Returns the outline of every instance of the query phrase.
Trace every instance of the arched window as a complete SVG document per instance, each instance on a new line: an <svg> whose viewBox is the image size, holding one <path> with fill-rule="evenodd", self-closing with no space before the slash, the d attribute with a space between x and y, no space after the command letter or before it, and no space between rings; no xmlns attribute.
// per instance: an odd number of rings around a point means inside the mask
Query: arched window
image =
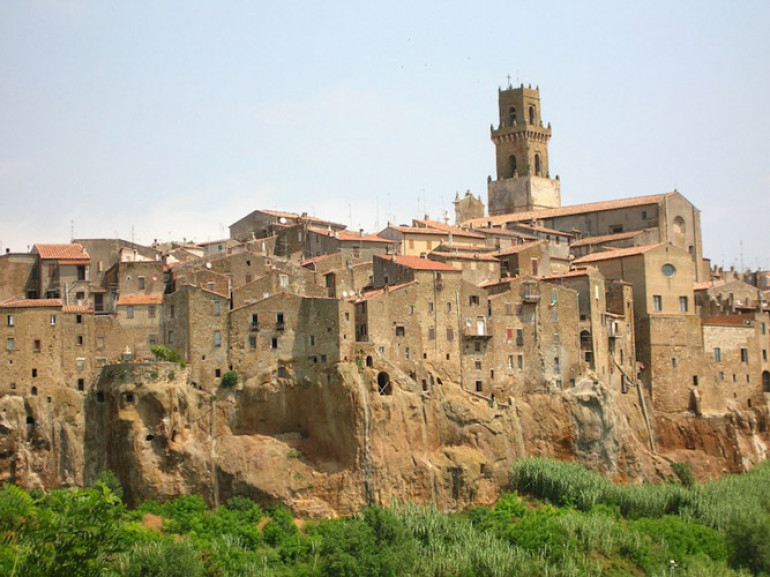
<svg viewBox="0 0 770 577"><path fill-rule="evenodd" d="M534 160L535 162L535 175L540 177L541 173L541 166L539 154L535 154Z"/></svg>
<svg viewBox="0 0 770 577"><path fill-rule="evenodd" d="M680 216L676 216L673 221L673 227L674 233L680 235L684 235L686 231L686 227L684 219Z"/></svg>
<svg viewBox="0 0 770 577"><path fill-rule="evenodd" d="M535 111L535 107L530 105L529 110L529 123L531 124L535 124L535 120L536 116Z"/></svg>
<svg viewBox="0 0 770 577"><path fill-rule="evenodd" d="M509 108L509 126L514 126L516 123L516 110L513 106Z"/></svg>
<svg viewBox="0 0 770 577"><path fill-rule="evenodd" d="M380 395L387 396L392 395L392 384L389 377L388 373L384 372L380 372L377 377L378 389Z"/></svg>
<svg viewBox="0 0 770 577"><path fill-rule="evenodd" d="M516 160L515 155L511 155L509 158L509 165L510 177L514 176L517 170L517 164Z"/></svg>

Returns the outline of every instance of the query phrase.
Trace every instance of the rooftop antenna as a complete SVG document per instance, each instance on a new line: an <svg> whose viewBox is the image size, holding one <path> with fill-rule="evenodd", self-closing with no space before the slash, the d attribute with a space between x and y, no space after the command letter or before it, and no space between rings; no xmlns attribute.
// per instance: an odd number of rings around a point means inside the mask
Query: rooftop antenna
<svg viewBox="0 0 770 577"><path fill-rule="evenodd" d="M506 76L507 80L507 85L508 89L510 89L512 88L511 83L511 75L509 74Z"/></svg>
<svg viewBox="0 0 770 577"><path fill-rule="evenodd" d="M133 223L131 226L131 240L132 244L135 243L135 229Z"/></svg>
<svg viewBox="0 0 770 577"><path fill-rule="evenodd" d="M744 258L743 241L741 240L739 241L740 253L740 270L742 273L745 269L744 268Z"/></svg>
<svg viewBox="0 0 770 577"><path fill-rule="evenodd" d="M349 213L349 225L351 230L353 229L352 212L352 207L351 203L348 203Z"/></svg>
<svg viewBox="0 0 770 577"><path fill-rule="evenodd" d="M71 233L70 238L71 236L71 242L73 242L75 237L74 232L74 220L71 220L70 224L71 228Z"/></svg>
<svg viewBox="0 0 770 577"><path fill-rule="evenodd" d="M375 231L379 230L379 199L377 195L375 198L376 205L375 206L375 218L374 229Z"/></svg>

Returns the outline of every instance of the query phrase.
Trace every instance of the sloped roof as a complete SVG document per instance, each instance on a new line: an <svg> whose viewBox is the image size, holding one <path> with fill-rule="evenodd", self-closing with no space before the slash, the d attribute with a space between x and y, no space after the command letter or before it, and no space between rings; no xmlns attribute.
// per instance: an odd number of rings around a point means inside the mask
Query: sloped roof
<svg viewBox="0 0 770 577"><path fill-rule="evenodd" d="M651 245L644 245L613 250L602 252L592 253L573 261L573 264L580 264L615 259L639 255L664 245L666 243L659 243Z"/></svg>
<svg viewBox="0 0 770 577"><path fill-rule="evenodd" d="M574 238L575 234L560 231L542 226L537 225L533 225L521 223L516 223L516 227L522 228L526 230L530 230L547 234L566 237Z"/></svg>
<svg viewBox="0 0 770 577"><path fill-rule="evenodd" d="M341 241L359 241L391 244L395 242L395 241L383 238L375 234L366 234L362 235L353 231L343 230L337 231L324 229L315 227L308 227L308 231L312 232L316 234L335 238Z"/></svg>
<svg viewBox="0 0 770 577"><path fill-rule="evenodd" d="M349 302L359 303L376 298L386 293L397 291L409 286L418 284L417 280L397 285L388 285L388 286L364 292L348 299Z"/></svg>
<svg viewBox="0 0 770 577"><path fill-rule="evenodd" d="M153 293L149 294L123 295L119 297L117 304L119 306L144 305L150 305L161 304L163 301L163 293Z"/></svg>
<svg viewBox="0 0 770 577"><path fill-rule="evenodd" d="M62 305L62 299L8 299L0 302L0 308L60 308Z"/></svg>
<svg viewBox="0 0 770 577"><path fill-rule="evenodd" d="M78 243L71 243L69 244L35 244L33 250L38 254L41 259L48 260L54 260L77 261L90 262L90 257L85 251L82 245Z"/></svg>
<svg viewBox="0 0 770 577"><path fill-rule="evenodd" d="M494 254L499 257L512 255L534 247L545 241L536 240L536 241L526 243L512 246L501 250Z"/></svg>
<svg viewBox="0 0 770 577"><path fill-rule="evenodd" d="M382 256L384 255L375 255L375 257L385 260L390 260L402 266L415 270L428 270L454 272L460 272L460 270L445 263L437 261L434 261L416 256L398 255Z"/></svg>
<svg viewBox="0 0 770 577"><path fill-rule="evenodd" d="M646 230L638 230L634 231L631 231L583 238L572 243L573 247L587 246L609 242L631 239L644 233Z"/></svg>
<svg viewBox="0 0 770 577"><path fill-rule="evenodd" d="M539 220L586 213L619 209L660 203L667 197L679 194L676 192L633 197L629 198L609 201L603 201L541 210L512 213L494 216L471 219L462 224L472 226L476 225L484 226L491 222L498 225L510 222L533 220Z"/></svg>
<svg viewBox="0 0 770 577"><path fill-rule="evenodd" d="M400 225L390 225L384 230L391 229L406 234L431 235L437 236L448 237L450 232L450 231L434 228ZM484 239L483 235L471 232L466 230L458 229L457 232L451 230L453 238L454 237Z"/></svg>

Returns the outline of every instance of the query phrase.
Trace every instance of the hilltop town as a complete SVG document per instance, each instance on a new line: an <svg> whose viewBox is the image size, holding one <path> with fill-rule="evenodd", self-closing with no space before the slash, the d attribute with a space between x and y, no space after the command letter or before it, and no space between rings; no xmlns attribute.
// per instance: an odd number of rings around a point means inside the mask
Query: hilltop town
<svg viewBox="0 0 770 577"><path fill-rule="evenodd" d="M543 122L539 89L523 86L500 89L498 122L489 131L496 150L496 176L489 178L486 199L469 192L455 197L455 222L420 217L370 233L307 214L258 209L231 224L229 238L207 243L155 243L145 246L119 239L75 239L63 244L36 244L29 252L0 255L0 364L0 480L32 486L88 485L102 468L114 469L127 487L129 500L199 491L213 502L229 494L245 494L268 501L282 500L306 514L331 515L397 497L439 501L446 509L492 499L506 483L511 460L526 455L548 455L581 462L624 481L664 479L672 463L687 462L700 477L743 471L766 456L770 380L769 273L718 269L702 253L700 211L678 190L579 205L562 205L561 180L549 168L550 125Z"/></svg>

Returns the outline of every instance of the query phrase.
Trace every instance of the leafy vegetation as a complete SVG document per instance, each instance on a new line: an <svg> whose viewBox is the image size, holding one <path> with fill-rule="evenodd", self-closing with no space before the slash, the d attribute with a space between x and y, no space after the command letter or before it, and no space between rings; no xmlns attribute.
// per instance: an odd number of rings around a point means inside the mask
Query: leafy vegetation
<svg viewBox="0 0 770 577"><path fill-rule="evenodd" d="M179 351L164 345L154 345L149 348L157 360L162 360L182 364L184 362Z"/></svg>
<svg viewBox="0 0 770 577"><path fill-rule="evenodd" d="M234 388L238 384L239 380L239 375L235 370L226 371L222 377L221 383L221 387L229 389Z"/></svg>
<svg viewBox="0 0 770 577"><path fill-rule="evenodd" d="M670 575L669 560L677 560L676 576L727 576L770 575L770 462L757 467L752 473L705 483L629 486L618 486L576 465L534 459L517 462L512 471L512 491L502 495L494 507L476 507L458 515L445 515L431 506L398 503L389 508L369 507L354 518L296 523L288 509L276 504L265 511L247 497L234 497L218 509L209 509L201 497L188 494L162 504L151 500L130 511L121 503L119 479L108 470L100 474L93 488L29 492L8 484L0 492L0 576L160 576L169 577L290 576L346 577L351 576L500 577L514 575L586 576L591 575Z"/></svg>

